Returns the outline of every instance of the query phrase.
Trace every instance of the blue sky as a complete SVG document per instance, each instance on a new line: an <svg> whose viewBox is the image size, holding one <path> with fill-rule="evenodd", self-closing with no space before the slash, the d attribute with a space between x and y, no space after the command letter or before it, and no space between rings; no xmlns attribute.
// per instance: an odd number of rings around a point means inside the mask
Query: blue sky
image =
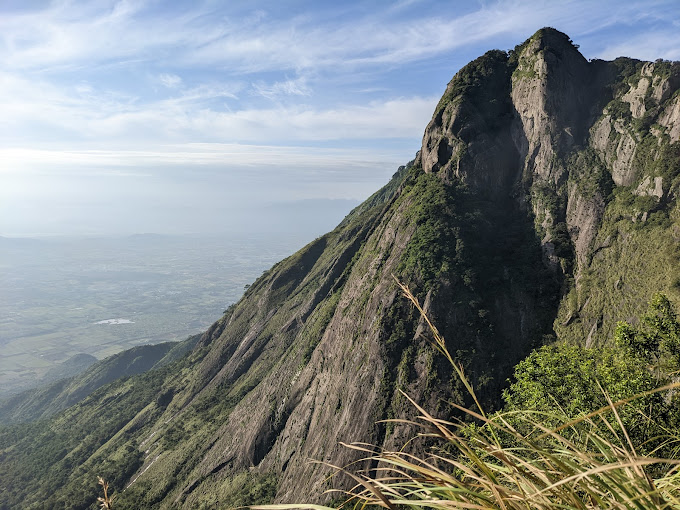
<svg viewBox="0 0 680 510"><path fill-rule="evenodd" d="M342 210L371 194L418 151L422 133L446 84L460 67L493 47L508 50L545 25L567 32L586 57L610 59L623 55L643 59L680 60L680 1L653 1L373 1L369 2L279 1L34 1L2 0L0 10L0 235L50 233L219 232L266 224L268 216L297 202L309 205L306 214L323 216L325 200L337 200L329 210Z"/></svg>

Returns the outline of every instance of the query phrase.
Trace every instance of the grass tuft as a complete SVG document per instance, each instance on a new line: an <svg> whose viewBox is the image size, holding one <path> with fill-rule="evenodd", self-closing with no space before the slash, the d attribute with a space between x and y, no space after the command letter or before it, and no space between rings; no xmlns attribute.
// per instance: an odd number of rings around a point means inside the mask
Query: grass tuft
<svg viewBox="0 0 680 510"><path fill-rule="evenodd" d="M113 507L113 500L115 499L115 495L110 497L108 495L108 483L100 476L98 476L98 484L102 486L103 493L103 497L98 497L97 501L102 509L107 510L111 510Z"/></svg>

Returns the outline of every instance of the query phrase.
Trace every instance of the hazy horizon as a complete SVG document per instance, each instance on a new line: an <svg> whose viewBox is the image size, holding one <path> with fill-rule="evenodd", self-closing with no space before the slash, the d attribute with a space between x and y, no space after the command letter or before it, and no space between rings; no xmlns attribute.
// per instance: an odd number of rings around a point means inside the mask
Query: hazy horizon
<svg viewBox="0 0 680 510"><path fill-rule="evenodd" d="M250 284L274 263L292 254L309 241L306 235L252 233L247 235L211 236L136 235L120 237L75 237L63 236L35 239L0 238L0 334L0 401L9 395L48 381L41 379L72 357L85 354L101 359L131 347L175 340L183 340L189 335L200 333L219 318L225 309L240 298L246 285Z"/></svg>
<svg viewBox="0 0 680 510"><path fill-rule="evenodd" d="M0 238L33 239L66 238L119 238L140 235L215 237L253 235L287 234L301 236L310 240L333 229L361 201L348 199L309 199L291 202L274 202L264 205L260 208L221 210L201 222L182 222L180 218L160 218L155 223L147 221L142 229L136 229L134 217L121 223L120 217L115 218L108 227L98 230L76 225L66 229L62 223L53 231L33 232L24 230L8 231L0 231Z"/></svg>

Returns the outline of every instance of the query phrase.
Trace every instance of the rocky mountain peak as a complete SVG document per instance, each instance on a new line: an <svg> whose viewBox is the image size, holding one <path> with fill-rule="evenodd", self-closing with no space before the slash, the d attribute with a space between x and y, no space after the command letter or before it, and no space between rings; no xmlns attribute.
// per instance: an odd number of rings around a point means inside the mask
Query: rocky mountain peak
<svg viewBox="0 0 680 510"><path fill-rule="evenodd" d="M564 169L556 164L555 153L564 154L575 145L583 144L587 133L587 120L592 114L594 97L591 90L596 73L567 35L552 28L543 28L508 53L494 49L462 68L450 82L424 134L420 158L424 172L440 174L446 182L456 177L490 196L506 195L519 181L532 182L535 174L544 179L559 182L564 176Z"/></svg>
<svg viewBox="0 0 680 510"><path fill-rule="evenodd" d="M574 44L570 37L566 34L551 27L545 27L540 29L535 33L521 45L523 54L537 53L543 51L548 51L559 57L569 55L587 62L578 50L578 46Z"/></svg>
<svg viewBox="0 0 680 510"><path fill-rule="evenodd" d="M516 116L510 100L511 70L507 53L497 50L492 50L465 66L453 77L437 107L432 119L426 128L418 162L426 173L439 174L446 183L456 178L493 197L513 182L517 173L518 154L508 128Z"/></svg>
<svg viewBox="0 0 680 510"><path fill-rule="evenodd" d="M459 180L480 195L495 201L512 197L535 217L546 261L557 271L577 274L587 263L587 257L605 206L609 184L587 196L581 195L579 183L592 171L603 172L606 165L612 168L599 180L621 186L639 185L646 176L650 182L661 183L662 176L641 174L641 163L648 160L639 147L645 137L653 137L659 147L678 140L680 101L675 93L680 85L680 65L663 61L645 63L625 57L609 62L585 59L569 36L553 28L542 28L508 53L497 50L490 51L459 70L450 82L425 131L419 160L425 172L438 175L446 182ZM586 160L591 162L589 171L579 170ZM575 255L575 267L565 262L570 256Z"/></svg>

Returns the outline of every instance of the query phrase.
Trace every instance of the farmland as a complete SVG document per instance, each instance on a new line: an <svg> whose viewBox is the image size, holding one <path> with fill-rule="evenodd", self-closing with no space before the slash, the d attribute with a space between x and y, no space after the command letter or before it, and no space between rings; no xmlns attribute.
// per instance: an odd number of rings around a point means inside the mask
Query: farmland
<svg viewBox="0 0 680 510"><path fill-rule="evenodd" d="M298 249L305 241L299 236L251 236L209 237L140 235L120 238L86 238L0 239L0 393L1 398L35 385L58 370L59 364L78 354L88 354L100 359L133 346L171 340L181 340L204 329L218 318L227 307L241 296L245 287L275 262Z"/></svg>

